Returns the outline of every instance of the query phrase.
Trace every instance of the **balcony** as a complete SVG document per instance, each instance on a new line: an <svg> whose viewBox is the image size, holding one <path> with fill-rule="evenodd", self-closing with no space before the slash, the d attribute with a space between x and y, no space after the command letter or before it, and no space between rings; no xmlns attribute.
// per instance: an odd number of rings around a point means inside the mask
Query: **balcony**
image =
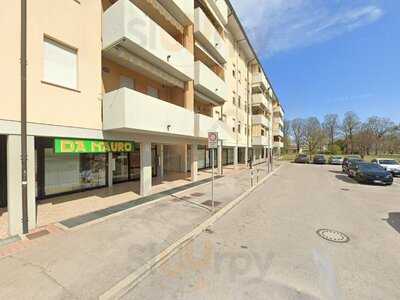
<svg viewBox="0 0 400 300"><path fill-rule="evenodd" d="M275 136L284 137L284 135L283 131L279 128L274 128L273 131L273 135Z"/></svg>
<svg viewBox="0 0 400 300"><path fill-rule="evenodd" d="M274 142L273 146L276 148L283 148L284 147L284 143L282 142Z"/></svg>
<svg viewBox="0 0 400 300"><path fill-rule="evenodd" d="M284 113L282 108L279 104L277 107L276 105L273 109L273 112L279 114L282 118L284 115Z"/></svg>
<svg viewBox="0 0 400 300"><path fill-rule="evenodd" d="M182 107L171 104L167 102L127 88L122 88L106 94L103 99L103 130L110 131L148 133L163 135L170 135L194 137L194 113Z"/></svg>
<svg viewBox="0 0 400 300"><path fill-rule="evenodd" d="M253 125L261 125L267 128L271 127L270 126L269 121L264 115L252 115L252 121Z"/></svg>
<svg viewBox="0 0 400 300"><path fill-rule="evenodd" d="M103 20L103 49L105 56L129 68L130 66L129 62L134 63L138 60L137 57L155 66L168 74L182 81L189 81L194 79L194 59L193 55L141 10L128 0L119 0L104 13ZM128 55L132 53L132 58L123 60L121 58L120 52L127 49Z"/></svg>
<svg viewBox="0 0 400 300"><path fill-rule="evenodd" d="M283 127L284 125L283 119L280 117L275 117L274 120L274 124L278 124Z"/></svg>
<svg viewBox="0 0 400 300"><path fill-rule="evenodd" d="M195 114L195 136L202 138L208 138L208 132L219 132L219 139L225 142L235 142L235 135L231 128L227 124L223 122L201 114Z"/></svg>
<svg viewBox="0 0 400 300"><path fill-rule="evenodd" d="M208 98L213 104L218 105L222 105L226 100L228 96L228 91L227 86L224 80L223 80L204 64L199 61L195 61L195 79L194 84L196 90Z"/></svg>
<svg viewBox="0 0 400 300"><path fill-rule="evenodd" d="M264 94L260 93L258 94L253 94L252 97L252 104L256 106L260 105L261 107L262 105L263 109L270 112L270 106L268 100L265 96Z"/></svg>
<svg viewBox="0 0 400 300"><path fill-rule="evenodd" d="M194 0L159 0L160 3L176 18L179 23L186 26L190 25L194 23Z"/></svg>
<svg viewBox="0 0 400 300"><path fill-rule="evenodd" d="M218 18L222 25L224 25L224 26L228 24L228 7L225 1L217 0L210 0L209 3L215 14Z"/></svg>
<svg viewBox="0 0 400 300"><path fill-rule="evenodd" d="M266 92L269 87L269 85L263 73L255 73L257 74L253 74L252 81L253 79L252 85L253 83L253 87L259 88L262 92Z"/></svg>
<svg viewBox="0 0 400 300"><path fill-rule="evenodd" d="M225 42L219 33L205 14L201 8L196 8L195 13L194 34L195 38L209 53L212 56L221 64L225 64L227 61L227 52Z"/></svg>
<svg viewBox="0 0 400 300"><path fill-rule="evenodd" d="M266 136L253 136L252 139L252 145L255 146L267 146L269 145L268 141L268 137Z"/></svg>

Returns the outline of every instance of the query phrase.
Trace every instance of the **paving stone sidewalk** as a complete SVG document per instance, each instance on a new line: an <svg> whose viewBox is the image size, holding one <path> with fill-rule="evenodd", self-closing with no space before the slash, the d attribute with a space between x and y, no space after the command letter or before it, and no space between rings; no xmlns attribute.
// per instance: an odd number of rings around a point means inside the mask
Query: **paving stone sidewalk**
<svg viewBox="0 0 400 300"><path fill-rule="evenodd" d="M41 237L31 242L29 246L13 254L0 258L0 268L3 274L0 278L0 299L95 299L138 268L210 217L211 211L203 203L211 199L211 183L203 185L165 197L161 199L100 220L94 224ZM223 177L215 181L215 200L220 203L216 209L219 209L242 194L251 187L250 170L245 170L234 175ZM259 180L267 174L265 164L254 167L258 170ZM254 174L258 172L253 170Z"/></svg>

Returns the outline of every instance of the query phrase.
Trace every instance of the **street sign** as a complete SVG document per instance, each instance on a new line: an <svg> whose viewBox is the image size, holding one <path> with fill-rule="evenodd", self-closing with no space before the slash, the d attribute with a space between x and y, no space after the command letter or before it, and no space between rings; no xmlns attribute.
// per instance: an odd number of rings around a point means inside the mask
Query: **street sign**
<svg viewBox="0 0 400 300"><path fill-rule="evenodd" d="M218 132L208 132L208 148L211 149L217 149L218 147Z"/></svg>

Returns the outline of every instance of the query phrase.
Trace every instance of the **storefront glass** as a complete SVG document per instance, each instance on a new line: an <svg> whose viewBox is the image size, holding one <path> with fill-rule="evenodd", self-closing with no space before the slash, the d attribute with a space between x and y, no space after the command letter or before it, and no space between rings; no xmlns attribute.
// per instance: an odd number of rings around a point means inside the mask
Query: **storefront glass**
<svg viewBox="0 0 400 300"><path fill-rule="evenodd" d="M106 185L106 154L55 154L52 148L46 148L44 151L44 192L46 196L56 194L98 187Z"/></svg>

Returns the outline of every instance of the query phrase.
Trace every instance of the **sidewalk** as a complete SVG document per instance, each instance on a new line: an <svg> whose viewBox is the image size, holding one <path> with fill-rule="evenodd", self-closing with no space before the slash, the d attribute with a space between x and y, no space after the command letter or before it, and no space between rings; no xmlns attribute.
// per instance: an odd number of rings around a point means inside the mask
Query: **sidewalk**
<svg viewBox="0 0 400 300"><path fill-rule="evenodd" d="M206 220L212 215L206 201L211 200L211 184L207 183L163 198L119 213L105 218L101 218L94 223L83 224L71 230L61 230L57 227L48 229L54 233L35 239L21 242L28 245L13 253L0 259L0 267L3 275L0 279L0 299L28 299L51 298L62 299L66 298L91 299L96 299L162 251ZM250 188L250 170L245 170L239 173L218 179L215 183L215 200L219 203L218 210L242 194ZM259 180L266 175L266 165L260 165L256 167L262 169Z"/></svg>

